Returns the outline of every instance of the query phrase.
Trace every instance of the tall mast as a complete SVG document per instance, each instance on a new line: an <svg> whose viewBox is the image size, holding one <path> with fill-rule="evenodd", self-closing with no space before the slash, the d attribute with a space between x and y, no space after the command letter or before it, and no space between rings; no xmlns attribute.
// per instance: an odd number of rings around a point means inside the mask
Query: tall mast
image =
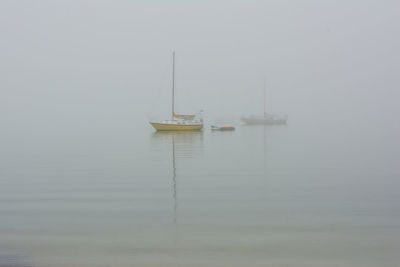
<svg viewBox="0 0 400 267"><path fill-rule="evenodd" d="M173 57L172 74L172 110L171 119L174 120L174 93L175 87L174 89L175 83L175 51L173 51Z"/></svg>
<svg viewBox="0 0 400 267"><path fill-rule="evenodd" d="M265 118L266 110L266 102L265 98L266 92L266 79L264 79L263 94L263 102L264 114L263 114Z"/></svg>

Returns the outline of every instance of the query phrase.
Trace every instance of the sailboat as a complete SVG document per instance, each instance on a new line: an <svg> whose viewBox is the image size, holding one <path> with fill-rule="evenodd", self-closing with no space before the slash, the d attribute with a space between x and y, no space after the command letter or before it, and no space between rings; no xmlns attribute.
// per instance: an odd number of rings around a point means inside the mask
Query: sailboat
<svg viewBox="0 0 400 267"><path fill-rule="evenodd" d="M159 122L149 122L157 131L192 131L201 130L203 127L203 119L196 119L196 115L192 114L187 115L181 114L176 114L175 111L175 52L173 52L172 73L172 111L170 120L166 120Z"/></svg>
<svg viewBox="0 0 400 267"><path fill-rule="evenodd" d="M247 124L269 125L272 124L286 124L287 120L287 116L285 114L284 116L275 114L267 113L266 110L265 90L265 81L264 84L264 93L263 97L264 105L263 104L264 110L264 116L257 116L241 117L241 120Z"/></svg>

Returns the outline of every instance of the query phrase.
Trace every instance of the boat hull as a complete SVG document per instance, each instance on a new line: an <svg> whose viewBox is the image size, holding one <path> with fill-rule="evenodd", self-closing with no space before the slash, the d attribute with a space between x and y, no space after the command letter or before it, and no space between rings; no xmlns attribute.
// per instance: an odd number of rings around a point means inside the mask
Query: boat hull
<svg viewBox="0 0 400 267"><path fill-rule="evenodd" d="M155 123L151 122L150 124L154 127L155 130L160 131L197 131L202 129L204 125L200 124L187 124L183 125L177 124L159 123Z"/></svg>
<svg viewBox="0 0 400 267"><path fill-rule="evenodd" d="M242 117L241 120L247 124L258 125L271 125L282 124L286 124L287 119L280 119L262 118L250 118Z"/></svg>
<svg viewBox="0 0 400 267"><path fill-rule="evenodd" d="M221 127L213 126L212 125L211 130L216 131L234 131L235 129L234 127L230 126L223 126Z"/></svg>

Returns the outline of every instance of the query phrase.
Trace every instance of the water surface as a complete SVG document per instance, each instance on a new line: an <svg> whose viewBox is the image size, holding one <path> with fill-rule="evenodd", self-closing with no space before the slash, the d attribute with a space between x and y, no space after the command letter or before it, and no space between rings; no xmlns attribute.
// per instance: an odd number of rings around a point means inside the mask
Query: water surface
<svg viewBox="0 0 400 267"><path fill-rule="evenodd" d="M102 134L80 134L78 129L74 134L23 134L10 136L1 153L0 206L0 265L25 266L289 266L398 266L400 246L399 169L397 163L399 152L396 131L377 127L353 125L349 124L345 127L323 123L304 122L294 119L285 126L245 126L237 122L235 132L211 132L207 125L203 132L179 133L156 133L146 124Z"/></svg>

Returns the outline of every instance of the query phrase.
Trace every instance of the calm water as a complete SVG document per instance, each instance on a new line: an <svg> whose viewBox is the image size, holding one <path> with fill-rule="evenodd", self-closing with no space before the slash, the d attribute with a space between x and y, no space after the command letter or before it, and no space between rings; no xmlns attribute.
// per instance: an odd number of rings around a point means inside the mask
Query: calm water
<svg viewBox="0 0 400 267"><path fill-rule="evenodd" d="M103 134L94 133L80 134L79 129L69 134L47 134L43 133L9 135L0 154L0 266L219 266L400 266L399 150L398 131L381 125L344 125L311 122L301 123L299 119L292 119L287 126L245 126L238 123L236 132L211 132L208 124L203 132L191 133L155 133L145 122L132 128L111 130Z"/></svg>

